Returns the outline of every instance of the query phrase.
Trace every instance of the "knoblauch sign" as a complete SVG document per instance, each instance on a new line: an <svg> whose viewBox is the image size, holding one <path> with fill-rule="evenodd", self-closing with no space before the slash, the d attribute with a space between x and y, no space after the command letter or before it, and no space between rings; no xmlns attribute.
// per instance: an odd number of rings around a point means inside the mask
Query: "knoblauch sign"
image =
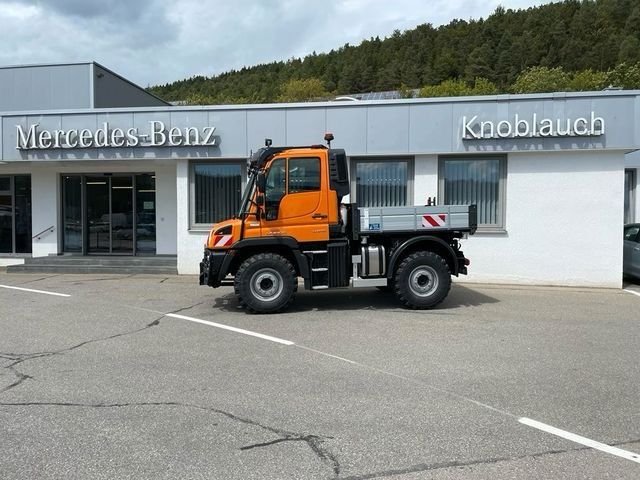
<svg viewBox="0 0 640 480"><path fill-rule="evenodd" d="M173 127L168 129L163 121L150 121L148 132L141 132L138 127L124 128L112 127L105 121L99 129L60 129L52 130L40 129L38 124L33 124L26 128L21 125L16 125L16 149L22 150L55 149L59 148L74 149L78 148L135 147L141 146L148 147L208 146L217 146L217 138L213 135L217 127L207 126L202 128L194 127Z"/></svg>
<svg viewBox="0 0 640 480"><path fill-rule="evenodd" d="M480 139L528 138L555 137L597 136L605 134L605 118L597 116L592 110L589 118L584 117L560 119L540 118L535 114L527 118L521 118L518 114L514 115L512 120L503 120L498 122L490 121L478 121L478 114L472 117L462 116L462 140Z"/></svg>

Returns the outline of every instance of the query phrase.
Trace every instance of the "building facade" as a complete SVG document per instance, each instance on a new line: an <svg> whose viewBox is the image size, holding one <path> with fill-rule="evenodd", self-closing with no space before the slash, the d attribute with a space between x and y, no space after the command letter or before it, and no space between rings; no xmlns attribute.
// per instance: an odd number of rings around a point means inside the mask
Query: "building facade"
<svg viewBox="0 0 640 480"><path fill-rule="evenodd" d="M70 107L57 99L32 100L23 107L2 98L7 90L0 88L0 253L5 263L22 261L20 257L62 254L177 255L179 274L195 274L210 224L235 213L246 176L246 158L269 137L275 145L308 145L320 143L325 130L336 135L332 146L345 149L350 158L351 201L363 206L426 204L427 197L436 197L439 203L477 203L480 226L477 233L464 242L464 252L472 260L468 281L527 284L622 287L622 225L633 220L640 207L636 193L640 156L632 153L640 147L640 91L617 91L395 100L262 105L173 107L139 89L97 64L88 64L88 88L75 87L76 92L88 92L81 103L68 92ZM113 83L98 87L108 73L114 76ZM38 92L46 82L35 75ZM58 88L46 87L54 98Z"/></svg>

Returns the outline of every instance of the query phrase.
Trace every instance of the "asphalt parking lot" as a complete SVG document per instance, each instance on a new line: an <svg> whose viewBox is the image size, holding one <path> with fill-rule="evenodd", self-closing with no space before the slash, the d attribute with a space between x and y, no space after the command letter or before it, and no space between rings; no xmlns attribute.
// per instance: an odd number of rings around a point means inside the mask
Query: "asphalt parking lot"
<svg viewBox="0 0 640 480"><path fill-rule="evenodd" d="M455 284L448 299L436 310L424 312L399 309L392 296L374 290L300 291L293 308L282 315L249 316L240 309L229 287L216 290L197 286L195 277L2 274L0 283L0 479L50 478L81 479L235 479L368 478L441 479L640 478L640 285L628 285L626 290L535 288Z"/></svg>

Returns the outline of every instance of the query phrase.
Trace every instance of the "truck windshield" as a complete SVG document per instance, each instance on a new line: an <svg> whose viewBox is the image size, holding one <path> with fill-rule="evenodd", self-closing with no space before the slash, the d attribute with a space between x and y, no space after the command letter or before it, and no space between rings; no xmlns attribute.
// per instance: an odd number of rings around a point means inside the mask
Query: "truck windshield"
<svg viewBox="0 0 640 480"><path fill-rule="evenodd" d="M239 210L237 216L238 218L242 218L245 213L249 211L250 204L250 200L253 196L254 193L257 175L257 170L254 170L250 175L248 179L247 183L243 192Z"/></svg>

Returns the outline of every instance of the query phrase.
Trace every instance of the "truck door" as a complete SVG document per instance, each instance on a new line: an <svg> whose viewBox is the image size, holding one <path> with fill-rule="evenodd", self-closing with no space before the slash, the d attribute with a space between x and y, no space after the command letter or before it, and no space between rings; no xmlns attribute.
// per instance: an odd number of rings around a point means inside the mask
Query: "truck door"
<svg viewBox="0 0 640 480"><path fill-rule="evenodd" d="M327 195L326 164L322 162L320 157L308 156L280 158L273 160L266 177L265 200L265 215L261 223L263 236L291 236L300 242L327 241L329 237Z"/></svg>

